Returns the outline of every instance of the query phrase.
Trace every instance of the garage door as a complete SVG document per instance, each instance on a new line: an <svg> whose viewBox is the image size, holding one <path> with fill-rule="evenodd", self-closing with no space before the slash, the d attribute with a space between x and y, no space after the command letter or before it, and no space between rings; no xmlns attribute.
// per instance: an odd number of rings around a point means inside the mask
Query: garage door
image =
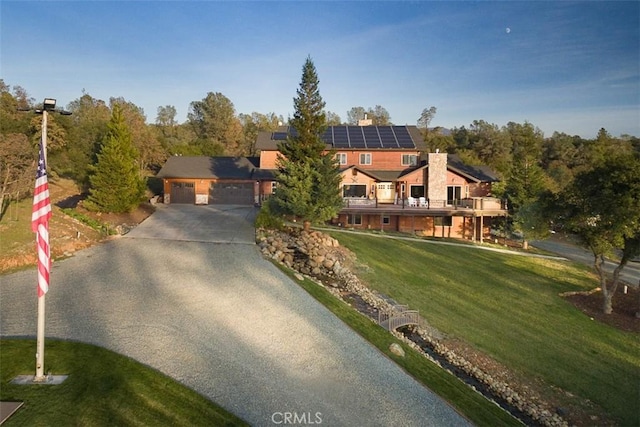
<svg viewBox="0 0 640 427"><path fill-rule="evenodd" d="M171 197L170 202L173 203L191 204L195 203L195 192L194 183L182 182L172 182L171 189Z"/></svg>
<svg viewBox="0 0 640 427"><path fill-rule="evenodd" d="M254 202L254 183L233 183L218 182L210 184L209 197L209 204L225 204L252 205Z"/></svg>

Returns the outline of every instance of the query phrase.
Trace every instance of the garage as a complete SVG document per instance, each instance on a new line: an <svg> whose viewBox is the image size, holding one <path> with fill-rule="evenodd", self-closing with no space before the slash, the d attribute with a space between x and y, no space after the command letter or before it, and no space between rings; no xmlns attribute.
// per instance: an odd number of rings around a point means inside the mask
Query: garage
<svg viewBox="0 0 640 427"><path fill-rule="evenodd" d="M165 197L165 203L240 205L251 206L255 203L255 199L259 177L254 176L259 160L258 158L232 157L177 156L171 156L156 176L163 181L163 193L169 197Z"/></svg>
<svg viewBox="0 0 640 427"><path fill-rule="evenodd" d="M247 183L219 182L211 182L209 190L209 204L224 204L247 205L252 205L254 202L254 186L253 182Z"/></svg>
<svg viewBox="0 0 640 427"><path fill-rule="evenodd" d="M193 204L195 201L195 188L194 183L190 182L175 182L175 181L171 183L171 188L170 197L171 203L185 204Z"/></svg>

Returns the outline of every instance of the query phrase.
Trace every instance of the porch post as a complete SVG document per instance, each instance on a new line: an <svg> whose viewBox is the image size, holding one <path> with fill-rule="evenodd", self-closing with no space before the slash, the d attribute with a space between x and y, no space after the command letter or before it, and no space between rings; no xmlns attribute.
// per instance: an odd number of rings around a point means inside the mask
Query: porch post
<svg viewBox="0 0 640 427"><path fill-rule="evenodd" d="M479 229L480 237L480 242L482 245L483 241L483 217L481 214L480 219L480 231Z"/></svg>
<svg viewBox="0 0 640 427"><path fill-rule="evenodd" d="M472 218L472 242L475 242L476 240L476 218L475 214Z"/></svg>

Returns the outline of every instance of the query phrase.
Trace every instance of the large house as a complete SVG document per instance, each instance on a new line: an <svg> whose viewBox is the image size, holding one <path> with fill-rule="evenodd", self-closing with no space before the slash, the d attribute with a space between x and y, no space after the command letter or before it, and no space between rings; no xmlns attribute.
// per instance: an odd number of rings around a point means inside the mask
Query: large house
<svg viewBox="0 0 640 427"><path fill-rule="evenodd" d="M335 150L342 176L341 190L345 204L332 223L343 227L405 232L423 235L462 238L482 241L488 235L492 218L506 215L507 211L501 201L491 196L491 185L498 179L489 168L465 165L457 156L444 153L426 153L421 132L414 126L330 126L322 136L328 150ZM275 174L279 143L296 130L283 126L275 132L260 132L255 147L261 152L258 158L171 157L157 176L164 179L165 203L214 203L259 204L271 195L276 188Z"/></svg>

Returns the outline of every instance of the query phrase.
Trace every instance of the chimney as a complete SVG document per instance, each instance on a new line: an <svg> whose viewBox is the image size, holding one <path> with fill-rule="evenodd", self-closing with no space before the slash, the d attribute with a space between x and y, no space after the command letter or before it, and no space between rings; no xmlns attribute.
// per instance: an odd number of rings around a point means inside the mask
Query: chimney
<svg viewBox="0 0 640 427"><path fill-rule="evenodd" d="M428 153L427 184L427 197L433 201L441 201L446 203L447 197L447 153Z"/></svg>
<svg viewBox="0 0 640 427"><path fill-rule="evenodd" d="M366 112L364 115L364 118L358 121L358 126L368 126L372 125L372 119L369 119L367 118L368 116Z"/></svg>

